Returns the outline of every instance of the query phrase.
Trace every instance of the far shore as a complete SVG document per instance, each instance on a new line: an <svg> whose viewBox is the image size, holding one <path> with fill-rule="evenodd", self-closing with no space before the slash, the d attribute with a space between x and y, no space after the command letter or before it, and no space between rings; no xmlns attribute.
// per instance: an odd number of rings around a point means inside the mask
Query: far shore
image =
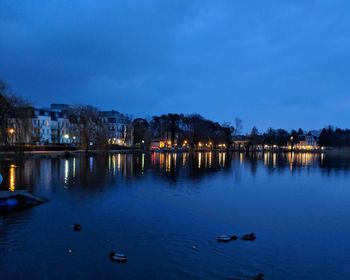
<svg viewBox="0 0 350 280"><path fill-rule="evenodd" d="M257 153L281 153L279 154L288 153L319 153L328 154L334 156L350 156L350 147L344 147L342 148L329 148L322 150L269 150L263 150L246 152L245 150L232 149L228 151L225 149L197 150L193 149L181 150L146 150L137 148L115 149L93 150L71 149L49 150L42 150L12 151L0 150L0 155L45 155L60 156L80 155L90 154L88 155L98 154L123 153L121 154L140 153L146 153L150 152L161 153L176 153L199 152L223 152L250 153L248 154Z"/></svg>

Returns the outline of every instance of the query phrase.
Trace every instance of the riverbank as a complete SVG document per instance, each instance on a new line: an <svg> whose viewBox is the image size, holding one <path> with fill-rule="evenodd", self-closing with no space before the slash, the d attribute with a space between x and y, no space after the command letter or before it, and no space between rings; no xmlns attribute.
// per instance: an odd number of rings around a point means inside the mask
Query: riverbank
<svg viewBox="0 0 350 280"><path fill-rule="evenodd" d="M297 154L304 153L321 153L330 155L335 156L346 156L350 155L350 146L345 148L337 148L318 150L262 150L252 151L248 152L243 150L232 149L228 151L225 149L213 149L209 150L201 149L174 150L168 149L151 150L135 149L131 148L117 149L89 150L75 149L49 150L26 150L8 151L4 150L0 151L0 155L41 155L64 156L68 157L75 155L90 155L101 154L120 153L124 154L133 153L143 153L147 152L158 153L196 153L215 152L246 153L250 154L259 153L293 153Z"/></svg>

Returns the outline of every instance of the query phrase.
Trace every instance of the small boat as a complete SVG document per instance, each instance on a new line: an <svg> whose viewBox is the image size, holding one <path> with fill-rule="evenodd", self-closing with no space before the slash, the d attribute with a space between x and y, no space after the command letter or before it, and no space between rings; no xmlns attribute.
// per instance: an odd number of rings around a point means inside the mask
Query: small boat
<svg viewBox="0 0 350 280"><path fill-rule="evenodd" d="M125 254L118 252L120 253L116 253L113 251L112 250L109 254L109 256L111 260L111 261L120 262L127 262L127 258Z"/></svg>
<svg viewBox="0 0 350 280"><path fill-rule="evenodd" d="M232 236L225 235L221 235L217 237L217 240L220 242L228 242L232 240L237 240L237 236L234 235Z"/></svg>

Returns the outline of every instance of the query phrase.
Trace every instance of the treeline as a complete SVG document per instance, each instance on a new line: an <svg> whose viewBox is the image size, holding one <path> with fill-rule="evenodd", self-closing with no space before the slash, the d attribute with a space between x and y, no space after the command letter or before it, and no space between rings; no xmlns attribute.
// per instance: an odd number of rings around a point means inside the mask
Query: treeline
<svg viewBox="0 0 350 280"><path fill-rule="evenodd" d="M232 142L232 137L241 133L242 127L242 122L240 119L236 118L233 125L230 123L226 123L220 124L211 120L209 120L198 114L191 114L187 115L181 114L165 114L160 116L154 116L149 120L141 118L138 118L133 121L134 143L139 144L143 143L147 146L151 146L151 141L156 139L166 141L166 146L170 147L183 145L184 143L193 148L202 145L209 145L213 147L220 145L230 146Z"/></svg>
<svg viewBox="0 0 350 280"><path fill-rule="evenodd" d="M332 147L341 147L350 146L350 131L349 129L345 129L335 128L331 126L328 127L323 129L322 130L319 139L319 143L321 146Z"/></svg>
<svg viewBox="0 0 350 280"><path fill-rule="evenodd" d="M266 132L260 133L256 127L254 127L249 134L242 138L242 140L246 140L246 149L253 149L257 146L266 146L264 145L270 146L285 147L288 145L294 146L304 134L306 133L300 128L297 130L293 130L289 132L283 129L278 129L268 128Z"/></svg>

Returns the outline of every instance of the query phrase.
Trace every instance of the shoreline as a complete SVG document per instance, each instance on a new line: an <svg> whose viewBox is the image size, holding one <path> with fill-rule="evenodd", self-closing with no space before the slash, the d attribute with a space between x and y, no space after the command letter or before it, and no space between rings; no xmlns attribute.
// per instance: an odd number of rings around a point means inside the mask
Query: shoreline
<svg viewBox="0 0 350 280"><path fill-rule="evenodd" d="M335 148L320 150L270 150L246 151L234 149L230 150L223 149L201 150L194 150L192 149L183 151L179 150L152 150L128 149L112 150L114 149L102 150L87 150L89 151L81 150L47 150L13 151L0 151L0 155L46 155L61 156L84 155L109 154L119 153L122 154L145 153L192 153L211 152L215 152L244 153L249 154L264 153L287 154L293 153L298 154L308 153L313 154L317 154L350 155L350 147L343 148Z"/></svg>

